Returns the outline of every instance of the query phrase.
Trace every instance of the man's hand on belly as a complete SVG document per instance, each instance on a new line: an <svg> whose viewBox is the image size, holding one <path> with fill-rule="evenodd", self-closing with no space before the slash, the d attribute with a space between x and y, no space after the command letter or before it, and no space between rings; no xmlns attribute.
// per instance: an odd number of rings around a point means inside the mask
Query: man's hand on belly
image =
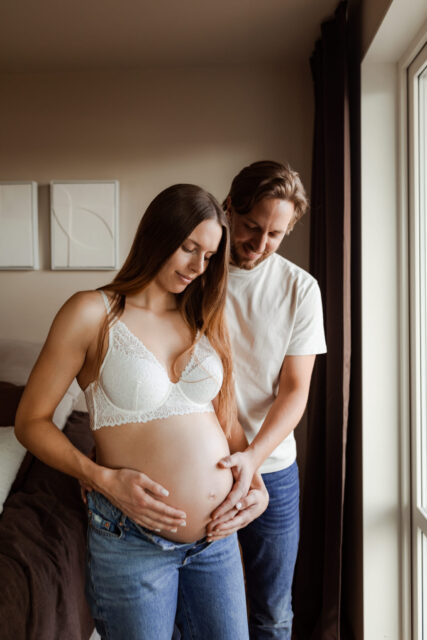
<svg viewBox="0 0 427 640"><path fill-rule="evenodd" d="M233 474L234 483L232 488L226 499L215 510L212 514L213 519L221 517L225 515L239 504L247 496L256 470L250 449L244 452L237 452L221 459L218 463L219 468L230 468Z"/></svg>
<svg viewBox="0 0 427 640"><path fill-rule="evenodd" d="M253 477L250 489L246 496L240 499L235 505L220 516L214 516L223 506L227 501L229 497L214 511L213 516L207 527L207 536L209 540L217 540L225 537L248 525L252 521L258 517L264 512L268 505L269 497L267 490L260 474L256 473Z"/></svg>

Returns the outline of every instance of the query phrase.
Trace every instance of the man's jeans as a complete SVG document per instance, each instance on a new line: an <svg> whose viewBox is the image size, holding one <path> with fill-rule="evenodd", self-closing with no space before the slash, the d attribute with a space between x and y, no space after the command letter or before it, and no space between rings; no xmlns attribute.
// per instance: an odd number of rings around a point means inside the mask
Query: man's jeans
<svg viewBox="0 0 427 640"><path fill-rule="evenodd" d="M182 621L181 634L184 639L205 640L248 640L248 628L242 566L236 535L214 542L203 540L188 544L172 542L136 524L125 516L100 493L93 491L88 494L88 514L89 518L88 537L86 595L99 633L104 640L170 640L173 634L176 609L179 602Z"/></svg>
<svg viewBox="0 0 427 640"><path fill-rule="evenodd" d="M274 639L279 640L290 640L292 629L292 617L291 589L299 541L299 480L297 462L288 468L262 476L270 496L268 508L261 516L239 532L239 537L244 561L249 614L250 640Z"/></svg>

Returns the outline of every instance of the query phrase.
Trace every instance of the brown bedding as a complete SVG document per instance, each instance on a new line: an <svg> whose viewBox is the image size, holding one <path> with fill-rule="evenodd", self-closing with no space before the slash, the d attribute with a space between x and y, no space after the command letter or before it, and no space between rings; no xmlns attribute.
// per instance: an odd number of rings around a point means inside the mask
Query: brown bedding
<svg viewBox="0 0 427 640"><path fill-rule="evenodd" d="M76 480L49 467L31 457L19 486L14 485L5 503L3 513L0 517L0 576L1 584L0 609L0 640L88 640L94 627L84 596L84 564L86 529L86 519L85 508L80 496L79 484ZM88 454L93 445L87 413L74 411L69 418L63 432L81 451Z"/></svg>

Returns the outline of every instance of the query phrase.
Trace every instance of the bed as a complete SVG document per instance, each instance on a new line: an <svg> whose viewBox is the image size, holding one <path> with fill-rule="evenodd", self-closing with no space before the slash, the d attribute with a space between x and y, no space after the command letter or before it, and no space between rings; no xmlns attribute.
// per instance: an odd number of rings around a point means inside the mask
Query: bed
<svg viewBox="0 0 427 640"><path fill-rule="evenodd" d="M3 587L0 602L0 640L86 640L97 638L84 595L84 562L86 529L87 525L85 508L80 496L79 484L76 480L45 465L28 453L17 441L13 433L14 416L26 381L40 349L40 344L0 340L0 575ZM93 444L88 417L80 389L74 380L54 415L54 422L75 445L87 455Z"/></svg>

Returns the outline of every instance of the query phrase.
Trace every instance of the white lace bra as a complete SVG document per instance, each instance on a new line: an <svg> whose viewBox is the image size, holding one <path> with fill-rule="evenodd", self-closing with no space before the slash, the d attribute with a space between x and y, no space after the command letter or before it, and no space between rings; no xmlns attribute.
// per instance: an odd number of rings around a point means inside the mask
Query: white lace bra
<svg viewBox="0 0 427 640"><path fill-rule="evenodd" d="M171 382L166 369L122 321L118 320L109 330L109 342L108 349L101 366L98 384L94 381L89 384L84 391L90 417L91 428L95 430L105 426L114 426L129 423L146 422L175 415L210 412L214 411L212 402L221 388L223 376L222 362L207 338L203 336L198 340L193 350L190 360L176 383ZM107 296L101 291L107 310L111 309Z"/></svg>

